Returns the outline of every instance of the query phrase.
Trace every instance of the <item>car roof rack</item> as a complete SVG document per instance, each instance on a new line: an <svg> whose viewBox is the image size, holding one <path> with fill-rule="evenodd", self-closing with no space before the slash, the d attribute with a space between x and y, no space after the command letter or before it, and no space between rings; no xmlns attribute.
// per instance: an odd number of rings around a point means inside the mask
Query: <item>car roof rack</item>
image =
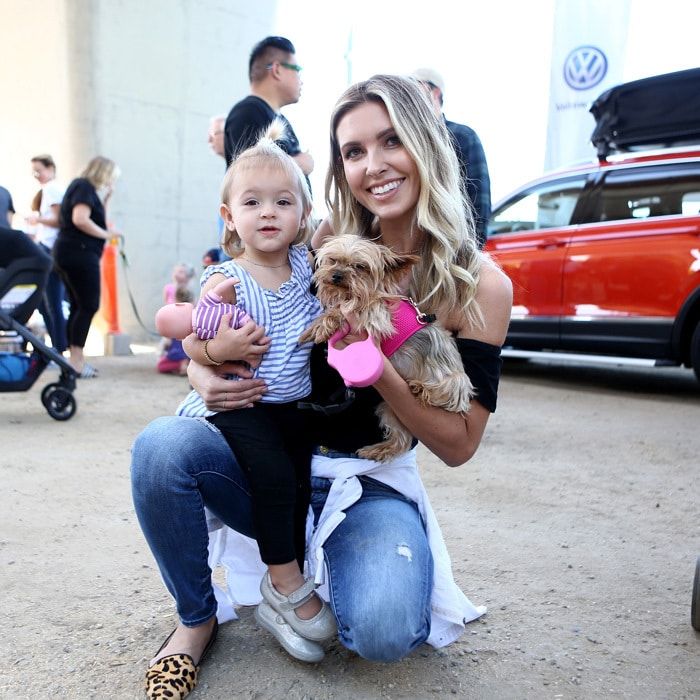
<svg viewBox="0 0 700 700"><path fill-rule="evenodd" d="M590 137L600 159L605 160L611 153L625 151L700 143L700 68L693 68L621 84L606 91L597 98L590 109L596 121L596 127Z"/></svg>

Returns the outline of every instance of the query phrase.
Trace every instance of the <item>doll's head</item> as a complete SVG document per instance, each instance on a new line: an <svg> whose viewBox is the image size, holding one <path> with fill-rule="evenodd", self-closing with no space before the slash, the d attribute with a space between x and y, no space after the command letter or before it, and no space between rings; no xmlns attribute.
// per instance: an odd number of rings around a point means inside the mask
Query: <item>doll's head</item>
<svg viewBox="0 0 700 700"><path fill-rule="evenodd" d="M192 322L193 304L185 302L180 302L166 305L160 308L156 314L155 319L156 328L159 334L164 337L182 340L192 333Z"/></svg>

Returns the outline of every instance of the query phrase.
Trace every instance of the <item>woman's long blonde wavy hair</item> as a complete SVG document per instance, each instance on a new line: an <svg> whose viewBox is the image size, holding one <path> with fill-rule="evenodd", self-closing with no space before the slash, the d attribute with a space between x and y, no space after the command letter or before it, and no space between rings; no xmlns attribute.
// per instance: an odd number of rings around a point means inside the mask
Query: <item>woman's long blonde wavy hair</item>
<svg viewBox="0 0 700 700"><path fill-rule="evenodd" d="M477 245L472 210L465 192L455 151L443 119L436 118L423 87L413 79L390 75L376 75L368 80L351 86L338 100L331 117L331 161L326 179L326 203L332 215L332 224L334 232L353 233L375 239L379 232L376 217L358 202L352 194L345 176L342 156L336 134L341 119L354 108L368 102L378 103L385 107L399 139L416 164L420 181L420 190L415 215L416 226L427 235L423 248L419 253L421 260L413 269L410 292L424 311L436 312L441 309L462 308L471 325L483 327L483 317L475 298L480 268L484 258Z"/></svg>
<svg viewBox="0 0 700 700"><path fill-rule="evenodd" d="M311 215L312 200L307 181L299 166L276 142L284 136L285 126L281 120L275 119L261 134L256 144L240 153L233 161L227 170L221 186L221 202L226 205L230 205L231 189L240 170L275 168L283 172L298 188L304 213L304 223L291 245L307 243L313 231L313 224ZM244 248L237 231L226 228L222 242L222 248L230 256L234 258L240 255Z"/></svg>

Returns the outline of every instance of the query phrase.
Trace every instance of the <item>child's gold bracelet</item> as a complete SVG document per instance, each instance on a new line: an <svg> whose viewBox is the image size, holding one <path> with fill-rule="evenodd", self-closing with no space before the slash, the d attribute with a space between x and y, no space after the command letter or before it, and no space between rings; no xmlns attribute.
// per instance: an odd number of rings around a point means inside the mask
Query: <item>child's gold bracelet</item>
<svg viewBox="0 0 700 700"><path fill-rule="evenodd" d="M209 355L208 348L208 343L213 339L208 339L204 342L203 351L204 355L209 364L215 366L219 366L225 363L222 361L216 361Z"/></svg>

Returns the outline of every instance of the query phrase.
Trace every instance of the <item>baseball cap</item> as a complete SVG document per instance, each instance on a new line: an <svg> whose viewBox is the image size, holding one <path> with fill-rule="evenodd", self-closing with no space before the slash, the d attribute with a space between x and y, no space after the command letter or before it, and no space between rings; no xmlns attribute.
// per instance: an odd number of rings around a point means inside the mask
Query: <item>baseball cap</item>
<svg viewBox="0 0 700 700"><path fill-rule="evenodd" d="M419 68L412 73L412 77L421 82L430 83L439 89L443 94L445 91L444 80L441 74L435 70L430 68Z"/></svg>

